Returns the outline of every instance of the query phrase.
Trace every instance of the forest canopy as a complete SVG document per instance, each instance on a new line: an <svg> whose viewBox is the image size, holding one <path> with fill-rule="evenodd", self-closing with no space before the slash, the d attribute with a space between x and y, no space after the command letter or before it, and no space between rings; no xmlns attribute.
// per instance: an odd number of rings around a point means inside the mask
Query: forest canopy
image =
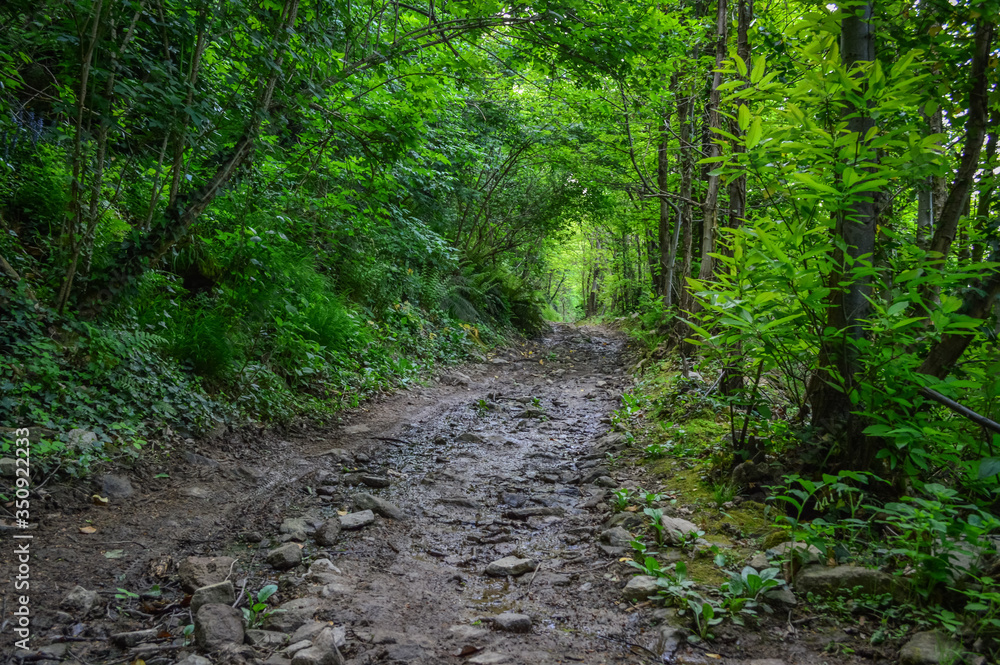
<svg viewBox="0 0 1000 665"><path fill-rule="evenodd" d="M167 425L197 434L234 419L285 420L355 404L367 393L412 380L431 365L481 353L513 327L532 334L546 322L629 316L654 355L672 351L717 377L714 390L732 423L729 456L751 461L773 447L805 443L814 461L923 477L945 475L983 497L994 495L999 467L995 299L1000 291L997 248L998 3L926 1L917 3L594 2L220 2L157 0L19 0L0 7L0 301L3 307L0 419L59 431L85 425L110 442Z"/></svg>

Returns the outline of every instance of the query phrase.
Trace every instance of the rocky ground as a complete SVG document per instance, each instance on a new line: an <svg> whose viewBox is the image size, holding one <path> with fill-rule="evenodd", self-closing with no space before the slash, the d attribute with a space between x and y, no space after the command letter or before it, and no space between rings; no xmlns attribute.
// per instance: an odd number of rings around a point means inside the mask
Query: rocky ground
<svg viewBox="0 0 1000 665"><path fill-rule="evenodd" d="M639 467L609 465L607 454L623 449L626 437L612 430L609 417L627 384L625 337L604 329L559 326L533 342L355 411L332 429L286 436L249 432L188 448L182 457L100 478L97 487L51 484L36 497L31 566L32 650L12 650L12 585L5 584L2 643L13 662L185 664L252 663L307 665L390 663L548 664L563 663L724 663L750 665L893 662L896 653L856 649L851 636L789 597L779 616L755 631L721 627L716 641L692 646L674 613L643 599L648 591L622 559L627 552L621 514L611 515L607 500L614 487L654 484ZM9 528L3 532L0 579L11 581L16 573ZM271 583L279 588L246 623L239 609Z"/></svg>

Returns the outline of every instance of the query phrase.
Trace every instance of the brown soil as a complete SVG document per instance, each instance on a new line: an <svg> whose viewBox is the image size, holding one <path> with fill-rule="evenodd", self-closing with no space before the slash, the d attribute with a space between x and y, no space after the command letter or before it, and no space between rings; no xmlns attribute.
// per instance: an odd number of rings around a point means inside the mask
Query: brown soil
<svg viewBox="0 0 1000 665"><path fill-rule="evenodd" d="M342 573L341 594L323 598L317 618L348 629L344 655L348 663L461 663L484 653L497 653L513 664L582 663L742 663L767 657L794 664L886 662L874 650L848 656L823 653L830 643L859 648L835 625L819 627L805 606L756 630L722 627L717 641L664 653L659 633L665 612L646 602L637 607L621 599L621 588L635 571L597 546L607 505L583 506L600 489L580 481L605 458L594 441L610 429L607 419L627 385L625 366L628 353L624 337L606 329L556 326L544 337L501 354L495 361L464 367L465 377L444 373L452 380L406 390L351 412L335 427L291 433L249 431L187 449L219 462L187 461L175 452L162 467L153 465L128 472L136 494L103 507L93 505L93 486L52 484L34 500L31 567L32 649L64 642L63 659L88 665L134 662L136 653L112 645L107 637L124 631L159 628L158 652L145 652L146 665L170 665L188 653L180 633L191 620L176 575L178 563L189 556L232 556L239 559L231 578L250 593L273 581L281 587L271 606L311 593L302 577L310 561L328 557ZM392 501L408 515L402 522L379 517L371 527L342 533L334 547L320 548L311 538L304 543L304 567L282 574L263 563L268 549L278 544L282 519L304 516L324 519L352 509L352 496L362 490ZM519 634L488 630L468 644L448 629L458 625L490 627L492 618L506 610L531 616L531 633ZM393 480L385 490L341 485L332 497L316 493L323 473L342 474L360 468ZM15 564L10 530L0 531L0 579L4 580L4 622L13 618ZM86 618L60 611L62 599L76 584L101 593L99 609ZM537 559L540 568L515 578L485 577L486 564L512 554ZM230 653L214 661L262 662L273 657L274 648ZM640 468L612 468L618 485L642 483ZM510 511L530 507L562 509L524 519ZM156 585L163 591L161 597L119 598L120 588L141 595ZM13 654L9 622L0 630L0 647ZM345 449L347 462L326 451ZM458 657L464 645L481 651Z"/></svg>

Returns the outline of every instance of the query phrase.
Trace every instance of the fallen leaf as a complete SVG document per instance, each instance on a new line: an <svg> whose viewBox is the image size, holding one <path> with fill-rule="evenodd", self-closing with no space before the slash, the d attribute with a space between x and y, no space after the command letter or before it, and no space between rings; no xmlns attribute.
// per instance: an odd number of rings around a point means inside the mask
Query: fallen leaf
<svg viewBox="0 0 1000 665"><path fill-rule="evenodd" d="M341 516L347 515L348 513L348 511L344 510L339 510L341 511L337 511L337 514Z"/></svg>
<svg viewBox="0 0 1000 665"><path fill-rule="evenodd" d="M97 529L96 528L91 526L86 526L88 527L80 527L79 530L81 533L88 534L96 533Z"/></svg>
<svg viewBox="0 0 1000 665"><path fill-rule="evenodd" d="M115 550L109 550L104 553L105 558L110 559L118 559L123 557L124 553L124 549L117 549Z"/></svg>
<svg viewBox="0 0 1000 665"><path fill-rule="evenodd" d="M98 494L94 494L91 498L93 504L99 506L103 507L107 507L109 503L109 498L103 497Z"/></svg>
<svg viewBox="0 0 1000 665"><path fill-rule="evenodd" d="M721 655L712 653L706 653L705 655L710 658L717 659L721 659L722 657Z"/></svg>
<svg viewBox="0 0 1000 665"><path fill-rule="evenodd" d="M622 557L617 561L621 562L625 562L632 561L632 558L630 557Z"/></svg>
<svg viewBox="0 0 1000 665"><path fill-rule="evenodd" d="M483 650L483 648L470 645L466 645L458 652L454 654L457 657L467 657L479 652Z"/></svg>

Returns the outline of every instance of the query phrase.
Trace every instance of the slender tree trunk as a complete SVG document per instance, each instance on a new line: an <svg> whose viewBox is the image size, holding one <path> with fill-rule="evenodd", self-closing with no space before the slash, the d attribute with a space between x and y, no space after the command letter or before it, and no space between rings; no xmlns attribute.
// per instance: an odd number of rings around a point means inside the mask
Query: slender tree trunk
<svg viewBox="0 0 1000 665"><path fill-rule="evenodd" d="M693 308L693 299L686 281L690 277L693 260L693 213L692 198L695 161L694 147L692 143L693 123L693 99L683 92L678 107L680 144L681 178L679 195L681 199L681 215L678 222L681 226L681 243L684 252L679 273L679 288L678 301L681 309L689 311Z"/></svg>
<svg viewBox="0 0 1000 665"><path fill-rule="evenodd" d="M868 468L873 461L875 450L863 432L865 422L853 414L854 406L851 399L861 369L858 359L857 345L864 336L863 324L870 310L871 277L858 273L870 265L875 246L876 224L875 192L863 192L856 195L852 204L837 216L835 231L837 248L834 253L834 265L839 266L829 278L833 288L830 305L827 310L827 326L839 333L824 340L821 347L819 372L814 376L810 398L814 426L835 434L844 444L840 452L858 468ZM843 66L855 76L859 76L856 68L874 59L874 48L871 24L871 4L853 6L853 11L846 14L842 22L841 51ZM847 128L857 137L854 163L860 163L870 159L865 139L874 122L867 108L854 106L847 109Z"/></svg>
<svg viewBox="0 0 1000 665"><path fill-rule="evenodd" d="M670 250L670 216L669 203L665 197L668 187L668 179L670 171L668 133L667 119L665 120L657 153L657 184L659 191L659 212L657 240L659 249L658 284L657 292L663 299L665 305L669 306L670 296L669 292L671 288L667 280L668 267L667 262Z"/></svg>
<svg viewBox="0 0 1000 665"><path fill-rule="evenodd" d="M742 368L742 347L738 342L729 352L729 360L724 368L724 373L720 385L722 394L729 396L738 396L742 390L744 383ZM737 0L737 54L749 68L751 55L748 33L753 13L753 0ZM728 188L729 200L729 212L728 227L735 230L741 226L745 217L746 199L746 175L742 175L731 181ZM740 153L744 152L743 140L736 140L733 149L737 159ZM731 133L739 138L741 134L738 122L732 122L730 128ZM736 115L738 119L740 107L748 105L745 99L737 103ZM732 251L728 246L721 250L730 256Z"/></svg>
<svg viewBox="0 0 1000 665"><path fill-rule="evenodd" d="M713 159L721 154L718 135L714 130L721 128L719 108L721 95L719 89L722 82L721 67L727 56L728 21L727 8L727 0L718 0L716 26L716 61L707 111L708 156ZM699 280L710 280L714 273L714 258L710 255L715 252L718 218L718 205L720 182L719 175L711 175L712 165L706 180L706 192L703 209L702 235Z"/></svg>

